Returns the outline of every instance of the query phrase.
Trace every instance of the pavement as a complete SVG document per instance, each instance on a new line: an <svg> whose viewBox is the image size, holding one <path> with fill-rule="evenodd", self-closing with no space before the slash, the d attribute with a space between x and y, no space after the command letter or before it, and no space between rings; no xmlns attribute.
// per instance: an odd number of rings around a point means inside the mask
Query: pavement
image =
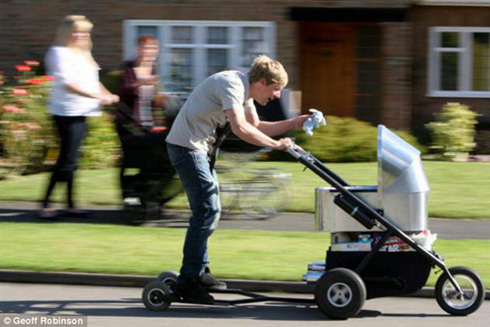
<svg viewBox="0 0 490 327"><path fill-rule="evenodd" d="M58 272L42 272L15 270L0 270L0 282L16 282L62 284L138 287L144 287L149 281L154 280L156 276L97 274ZM265 220L258 220L239 215L225 215L220 222L220 229L240 229L306 231L314 231L314 215L310 213L282 213L278 216ZM477 220L429 218L429 226L433 234L437 233L439 239L490 239L490 219ZM274 292L313 293L314 285L309 285L303 282L266 281L229 279L225 280L230 288L236 288L254 292ZM34 202L0 201L0 222L26 222L47 223L38 219L36 215L38 204ZM92 206L84 209L89 211L89 216L85 218L73 218L61 217L56 222L77 223L110 224L125 224L124 216L119 206ZM145 226L176 228L186 228L189 215L188 211L166 210L161 220L146 221ZM427 297L434 297L434 288L424 288L412 296ZM485 299L490 299L490 292L487 290Z"/></svg>

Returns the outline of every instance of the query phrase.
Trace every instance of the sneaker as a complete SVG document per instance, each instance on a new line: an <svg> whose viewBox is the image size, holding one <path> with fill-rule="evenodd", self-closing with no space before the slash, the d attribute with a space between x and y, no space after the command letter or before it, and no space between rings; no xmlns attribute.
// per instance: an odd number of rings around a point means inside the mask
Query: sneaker
<svg viewBox="0 0 490 327"><path fill-rule="evenodd" d="M205 272L204 274L199 277L199 281L202 286L206 289L210 289L223 290L227 289L227 287L226 283L217 279L214 275L209 272Z"/></svg>
<svg viewBox="0 0 490 327"><path fill-rule="evenodd" d="M182 297L185 302L201 304L214 304L214 299L201 285L196 279L190 279L180 284L175 285L175 290L178 296Z"/></svg>

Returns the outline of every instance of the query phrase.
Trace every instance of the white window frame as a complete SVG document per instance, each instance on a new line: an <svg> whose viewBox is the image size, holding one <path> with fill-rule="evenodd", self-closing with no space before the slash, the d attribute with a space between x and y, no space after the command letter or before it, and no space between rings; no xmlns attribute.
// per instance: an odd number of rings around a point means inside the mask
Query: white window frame
<svg viewBox="0 0 490 327"><path fill-rule="evenodd" d="M137 34L138 27L145 26L153 26L157 28L159 38L160 50L160 54L158 60L159 74L164 81L170 81L171 48L187 48L194 49L193 54L193 65L194 69L192 83L191 87L194 87L206 77L207 57L207 49L228 49L228 58L229 68L243 71L247 71L249 67L243 67L240 62L242 50L242 44L239 32L241 28L248 27L259 27L264 28L265 33L264 38L266 42L267 51L263 53L269 56L275 57L276 40L276 27L274 22L254 21L208 21L186 20L125 20L123 28L123 60L130 60L136 56ZM168 42L171 38L171 28L175 26L188 26L194 28L194 44L177 44ZM225 27L229 28L229 39L227 44L208 44L206 38L206 27Z"/></svg>
<svg viewBox="0 0 490 327"><path fill-rule="evenodd" d="M428 91L427 96L432 97L455 97L478 98L490 98L490 91L472 91L473 72L471 68L473 59L472 36L473 33L490 33L490 28L466 27L429 27L428 44ZM458 64L458 91L444 91L440 89L441 57L442 52L456 52L460 54ZM442 32L455 32L459 33L459 46L456 48L443 48L440 43Z"/></svg>

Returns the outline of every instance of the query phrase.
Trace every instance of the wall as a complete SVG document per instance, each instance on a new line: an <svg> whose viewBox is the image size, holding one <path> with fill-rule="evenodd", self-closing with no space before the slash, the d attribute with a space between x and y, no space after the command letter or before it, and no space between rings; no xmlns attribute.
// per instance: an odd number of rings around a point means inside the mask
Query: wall
<svg viewBox="0 0 490 327"><path fill-rule="evenodd" d="M452 7L428 6L426 7L414 7L411 13L411 18L413 22L413 47L414 51L413 70L413 95L412 128L416 134L423 136L426 140L428 136L424 124L434 119L434 114L439 111L446 102L459 102L470 106L471 109L481 114L480 119L486 120L490 119L490 99L486 98L457 98L427 97L426 94L428 90L427 83L427 78L428 31L429 27L442 26L475 27L490 27L490 7Z"/></svg>
<svg viewBox="0 0 490 327"><path fill-rule="evenodd" d="M0 31L0 71L12 72L13 66L27 59L40 60L52 41L58 20L68 14L85 14L95 25L93 32L94 56L104 70L111 70L117 68L122 58L122 24L125 19L214 20L252 20L273 21L277 23L277 49L278 59L284 64L290 75L290 87L298 88L298 32L297 23L289 20L290 7L297 6L342 7L406 7L409 0L335 0L323 1L271 0L250 0L246 1L230 0L208 0L204 1L188 0L127 0L111 1L107 0L93 1L68 0L60 1L56 0L44 1L13 0L0 3L0 20L2 24Z"/></svg>

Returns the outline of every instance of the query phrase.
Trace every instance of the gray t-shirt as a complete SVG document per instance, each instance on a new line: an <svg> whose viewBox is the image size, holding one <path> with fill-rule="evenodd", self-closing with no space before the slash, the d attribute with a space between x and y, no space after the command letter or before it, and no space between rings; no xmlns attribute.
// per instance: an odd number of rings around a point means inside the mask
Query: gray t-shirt
<svg viewBox="0 0 490 327"><path fill-rule="evenodd" d="M185 147L202 152L209 153L215 140L215 131L217 127L223 127L226 122L226 118L225 109L242 110L255 110L253 100L249 96L249 84L248 75L238 71L224 71L208 77L195 88L179 112L166 139L168 143Z"/></svg>

